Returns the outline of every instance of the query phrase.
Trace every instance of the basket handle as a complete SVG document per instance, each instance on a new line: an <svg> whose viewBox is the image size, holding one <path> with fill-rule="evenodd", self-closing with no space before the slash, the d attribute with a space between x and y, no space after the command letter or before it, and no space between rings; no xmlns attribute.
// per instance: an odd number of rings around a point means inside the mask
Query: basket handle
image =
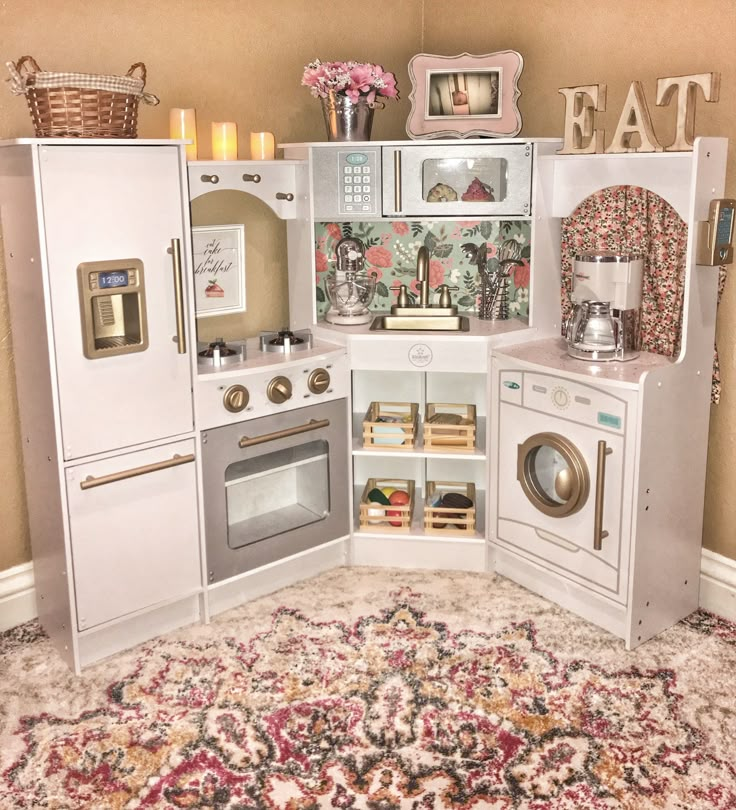
<svg viewBox="0 0 736 810"><path fill-rule="evenodd" d="M15 64L15 69L21 76L25 68L25 74L29 74L37 72L41 72L41 68L33 57L29 55L24 55ZM28 65L30 65L30 70L28 66Z"/></svg>
<svg viewBox="0 0 736 810"><path fill-rule="evenodd" d="M141 79L144 86L146 81L147 75L145 64L142 62L136 62L128 70L126 74L128 77L139 78ZM157 96L151 93L142 92L141 95L141 100L146 104L154 106L159 104L160 100ZM139 76L134 75L137 69L139 72Z"/></svg>
<svg viewBox="0 0 736 810"><path fill-rule="evenodd" d="M10 74L9 84L11 92L16 95L22 95L26 93L26 87L34 85L36 73L41 72L40 67L33 57L27 55L21 57L16 63L12 61L7 61L6 66Z"/></svg>
<svg viewBox="0 0 736 810"><path fill-rule="evenodd" d="M145 64L141 62L138 62L131 65L126 74L129 77L133 77L141 79L145 85L147 74ZM140 75L136 77L134 72L138 69L140 69Z"/></svg>

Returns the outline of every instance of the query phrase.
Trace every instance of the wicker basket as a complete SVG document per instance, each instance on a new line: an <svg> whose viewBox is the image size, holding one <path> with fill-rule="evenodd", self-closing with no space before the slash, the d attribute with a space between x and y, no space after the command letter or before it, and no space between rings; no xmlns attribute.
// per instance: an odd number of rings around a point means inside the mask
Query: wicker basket
<svg viewBox="0 0 736 810"><path fill-rule="evenodd" d="M17 95L25 95L37 137L122 138L135 138L137 134L138 106L141 99L145 104L157 105L160 99L144 90L146 75L145 65L139 62L132 65L125 76L53 72L43 72L31 56L22 56L17 63L7 62L12 92Z"/></svg>

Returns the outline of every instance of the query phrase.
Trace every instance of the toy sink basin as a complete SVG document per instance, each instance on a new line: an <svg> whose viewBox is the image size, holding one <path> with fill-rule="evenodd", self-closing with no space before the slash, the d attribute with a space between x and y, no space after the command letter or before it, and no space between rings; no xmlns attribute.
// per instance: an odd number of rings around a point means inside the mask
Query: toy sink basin
<svg viewBox="0 0 736 810"><path fill-rule="evenodd" d="M443 315L426 315L416 316L383 315L375 318L370 327L370 331L456 331L465 332L469 331L469 321L467 317L458 315L451 316Z"/></svg>

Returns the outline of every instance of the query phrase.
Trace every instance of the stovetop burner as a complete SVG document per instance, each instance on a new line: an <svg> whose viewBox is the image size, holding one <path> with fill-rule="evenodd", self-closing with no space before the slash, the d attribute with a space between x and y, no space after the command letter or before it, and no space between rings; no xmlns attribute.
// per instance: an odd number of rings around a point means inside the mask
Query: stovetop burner
<svg viewBox="0 0 736 810"><path fill-rule="evenodd" d="M307 350L312 347L312 335L310 330L302 330L294 332L287 329L283 329L275 333L265 333L260 336L260 345L261 351L268 352L273 352L288 353Z"/></svg>
<svg viewBox="0 0 736 810"><path fill-rule="evenodd" d="M198 352L198 364L216 366L228 365L242 362L245 358L245 344L241 343L237 344L237 348L233 348L227 345L223 338L217 338L203 349Z"/></svg>

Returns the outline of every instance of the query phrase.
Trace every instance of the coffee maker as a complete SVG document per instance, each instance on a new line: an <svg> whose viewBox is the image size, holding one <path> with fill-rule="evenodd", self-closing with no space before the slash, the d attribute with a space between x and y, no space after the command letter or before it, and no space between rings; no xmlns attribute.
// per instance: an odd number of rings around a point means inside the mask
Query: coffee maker
<svg viewBox="0 0 736 810"><path fill-rule="evenodd" d="M643 258L637 255L601 251L577 254L573 262L572 296L573 310L565 328L569 355L578 359L601 362L632 360L640 354L640 312L642 292Z"/></svg>

